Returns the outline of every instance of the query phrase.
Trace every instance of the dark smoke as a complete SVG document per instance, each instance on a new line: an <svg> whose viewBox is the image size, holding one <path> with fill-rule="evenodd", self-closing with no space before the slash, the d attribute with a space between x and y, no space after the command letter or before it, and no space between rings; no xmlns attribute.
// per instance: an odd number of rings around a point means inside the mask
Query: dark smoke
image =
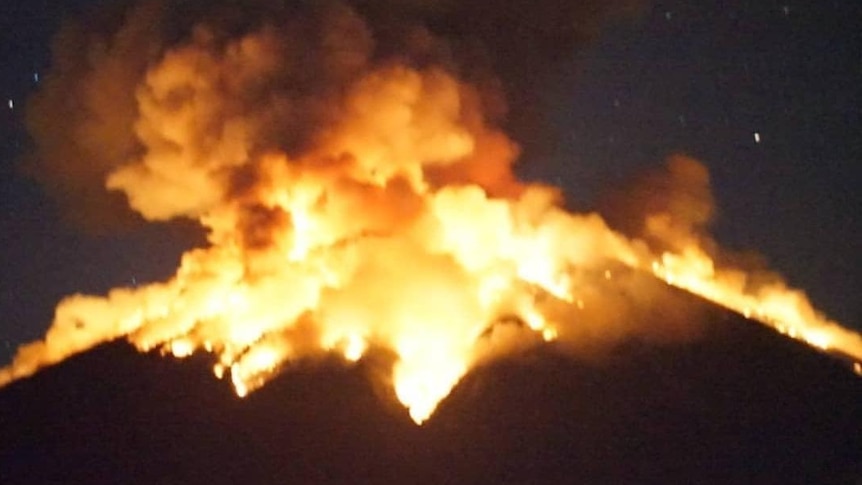
<svg viewBox="0 0 862 485"><path fill-rule="evenodd" d="M290 38L308 41L278 55L291 57L280 76L272 76L248 92L234 94L256 99L240 99L238 103L247 106L270 103L265 94L275 91L297 92L307 103L291 108L303 113L281 117L259 149L269 144L289 153L303 149L312 131L333 114L325 91L342 85L338 78L356 76L363 69L390 61L422 67L436 64L478 87L482 111L493 121L506 127L517 142L527 141L527 149L548 140L539 133L542 118L536 110L537 89L554 70L555 63L595 38L605 23L640 10L640 0L588 0L565 2L520 0L507 2L394 0L341 2L310 2L278 0L213 1L145 0L138 2L109 2L67 23L54 38L52 67L40 90L30 99L26 123L36 145L25 167L56 197L69 219L89 229L105 229L139 220L117 193L105 189L106 176L120 166L141 156L142 144L134 125L141 109L137 91L149 66L159 62L171 48L201 36L204 25L213 43L222 45L266 26Z"/></svg>
<svg viewBox="0 0 862 485"><path fill-rule="evenodd" d="M599 211L612 227L630 237L646 240L655 250L680 250L682 245L692 243L712 249L713 244L709 240L708 229L716 213L715 201L711 189L708 169L701 162L680 153L668 158L664 166L654 167L636 175L610 190L599 203Z"/></svg>

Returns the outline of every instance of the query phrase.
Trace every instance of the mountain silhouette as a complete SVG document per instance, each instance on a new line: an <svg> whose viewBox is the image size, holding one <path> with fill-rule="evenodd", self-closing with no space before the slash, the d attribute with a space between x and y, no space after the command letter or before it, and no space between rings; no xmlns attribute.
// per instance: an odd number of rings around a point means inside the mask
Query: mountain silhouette
<svg viewBox="0 0 862 485"><path fill-rule="evenodd" d="M350 367L334 357L296 363L263 388L240 400L227 382L213 378L208 357L193 356L181 362L154 354L140 354L123 341L104 344L0 390L0 484L56 483L107 484L477 483L670 484L856 484L862 477L862 381L843 362L716 307L705 311L703 335L690 343L658 345L629 341L599 358L577 359L553 343L482 367L467 375L424 426L415 426L387 388L368 377L387 365L387 355L375 351Z"/></svg>

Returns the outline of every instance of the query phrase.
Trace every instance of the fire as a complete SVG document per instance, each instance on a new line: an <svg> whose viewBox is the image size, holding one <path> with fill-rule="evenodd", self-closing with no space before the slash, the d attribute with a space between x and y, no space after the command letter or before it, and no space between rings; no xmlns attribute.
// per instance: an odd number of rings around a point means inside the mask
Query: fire
<svg viewBox="0 0 862 485"><path fill-rule="evenodd" d="M702 249L695 247L686 247L681 254L665 253L651 264L653 273L671 285L681 288L764 324L789 337L800 340L823 351L833 350L862 362L862 336L844 328L817 312L802 291L788 288L782 284L774 284L758 288L754 294L746 291L748 275L737 269L718 269Z"/></svg>
<svg viewBox="0 0 862 485"><path fill-rule="evenodd" d="M763 322L785 334L823 349L835 349L862 361L861 337L820 316L800 292L776 286L749 293L744 272L717 268L706 252L694 244L677 251L657 252L646 243L612 230L598 214L577 214L564 211L559 189L516 180L511 169L518 149L485 112L481 90L442 62L425 64L376 57L371 27L350 8L332 7L314 15L324 33L308 39L302 17L277 29L267 25L237 38L220 38L218 32L201 23L183 43L164 49L133 84L135 157L117 162L105 175L105 187L124 194L132 208L151 221L189 217L207 231L208 246L187 251L172 279L131 288L116 288L104 296L73 295L60 302L45 339L22 346L10 367L0 370L0 386L106 341L124 337L142 351L157 349L181 359L197 352L213 353L215 377L228 377L240 398L254 391L295 360L321 353L337 353L348 363L357 362L372 347L386 348L397 356L391 374L395 394L418 424L428 419L461 378L482 362L520 346L557 340L572 325L592 325L601 332L601 308L589 308L594 322L573 317L588 306L584 297L600 285L617 283L617 267L645 273ZM311 60L312 65L296 64L296 45ZM571 309L572 318L560 318L560 308Z"/></svg>

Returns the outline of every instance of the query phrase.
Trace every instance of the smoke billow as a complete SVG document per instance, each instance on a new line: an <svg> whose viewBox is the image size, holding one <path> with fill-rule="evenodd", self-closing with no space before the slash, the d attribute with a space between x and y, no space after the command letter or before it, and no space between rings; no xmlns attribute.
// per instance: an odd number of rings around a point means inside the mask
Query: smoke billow
<svg viewBox="0 0 862 485"><path fill-rule="evenodd" d="M106 297L74 295L61 301L45 339L21 347L11 367L0 370L0 386L107 340L125 337L141 350L160 349L179 358L201 350L215 354L217 377L229 376L239 396L258 388L288 361L321 352L336 352L354 362L370 348L383 348L395 355L391 375L396 394L418 423L427 418L463 375L482 361L551 339L585 352L635 336L655 341L692 335L691 309L659 279L715 300L716 276L704 230L713 208L705 167L681 156L628 191L610 211L617 233L599 215L566 213L559 189L518 180L512 171L520 148L504 131L507 117L527 105L506 102L509 86L526 87L540 64L592 37L601 23L636 6L634 2L504 2L505 7L481 1L329 2L152 0L99 14L61 32L56 41L54 69L30 104L28 122L38 147L31 168L85 223L120 217L114 199L120 194L135 215L149 221L192 220L206 232L208 246L187 251L175 276L166 282L112 290ZM744 287L733 286L734 310L754 303Z"/></svg>
<svg viewBox="0 0 862 485"><path fill-rule="evenodd" d="M547 70L548 59L561 56L596 35L600 25L614 17L636 11L638 2L622 1L539 2L509 2L499 5L481 1L409 1L305 2L280 0L214 1L149 0L105 7L66 25L55 37L53 67L43 86L29 103L27 122L37 146L28 167L59 201L69 218L91 228L103 228L136 216L119 201L124 175L146 155L149 174L169 182L159 189L163 197L177 199L170 191L181 191L186 198L214 180L186 172L181 158L202 157L194 163L207 166L211 176L224 164L240 165L243 158L273 149L292 155L302 152L341 114L343 90L362 76L390 64L420 69L435 67L471 84L479 111L496 124L505 122L503 114L513 110L514 118L525 117L531 103L521 101L510 111L505 100L531 92L537 77ZM509 176L492 163L473 168L474 177L498 178ZM182 115L167 126L159 126L166 114ZM516 150L513 145L502 149L511 158Z"/></svg>
<svg viewBox="0 0 862 485"><path fill-rule="evenodd" d="M711 191L708 170L701 162L681 154L671 155L664 166L651 168L610 190L599 205L599 210L611 226L630 237L643 239L656 249L678 251L687 244L714 247L709 240L708 227L715 214L715 202Z"/></svg>

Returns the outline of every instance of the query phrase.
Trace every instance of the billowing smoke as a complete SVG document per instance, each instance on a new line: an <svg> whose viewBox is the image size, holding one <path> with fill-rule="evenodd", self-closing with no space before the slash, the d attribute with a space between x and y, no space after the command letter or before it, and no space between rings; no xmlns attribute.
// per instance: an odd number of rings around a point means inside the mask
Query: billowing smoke
<svg viewBox="0 0 862 485"><path fill-rule="evenodd" d="M784 334L825 350L834 350L858 361L862 356L862 336L843 328L817 311L804 293L789 286L781 275L767 268L763 257L753 252L741 252L725 250L710 236L708 229L716 211L706 167L696 160L680 154L670 156L665 166L649 170L613 191L599 206L611 226L628 236L646 244L651 254L660 255L650 264L653 273L671 285L685 289L770 326Z"/></svg>
<svg viewBox="0 0 862 485"><path fill-rule="evenodd" d="M672 157L665 173L649 176L610 212L625 215L611 220L629 237L610 229L600 215L566 213L559 189L517 180L512 169L520 149L503 130L507 111L505 82L514 77L521 86L535 63L590 37L611 14L633 8L630 2L571 2L560 10L547 2L507 2L505 8L485 2L184 2L147 2L101 14L58 35L54 70L30 105L29 123L38 147L32 170L87 222L123 216L112 199L122 196L136 215L150 221L193 220L206 231L208 246L187 251L173 279L136 288L117 288L104 297L75 295L62 300L45 339L22 347L10 368L0 370L0 385L107 340L124 337L142 350L159 348L180 358L198 350L214 353L216 376L229 376L240 396L260 386L290 360L322 352L338 352L348 361L360 359L369 347L384 347L396 356L390 375L396 394L420 423L466 372L488 359L552 339L584 352L634 336L660 340L695 334L688 308L660 280L716 300L709 290L719 274L696 259L694 272L682 263L713 254L703 232L713 207L706 170L698 162ZM732 289L750 306L752 297L744 287Z"/></svg>
<svg viewBox="0 0 862 485"><path fill-rule="evenodd" d="M494 124L506 123L505 114L522 128L537 121L527 102L552 58L568 55L572 49L594 37L602 24L614 17L636 13L638 2L585 0L570 2L509 2L499 5L483 1L411 0L358 1L350 3L275 0L221 1L146 0L139 3L113 2L74 22L67 23L55 39L52 72L28 105L28 126L38 146L28 168L59 199L68 217L89 228L103 229L138 217L121 202L121 192L105 189L105 179L118 168L135 163L156 143L155 136L197 137L197 140L162 140L177 143L199 141L201 151L235 150L219 155L225 160L266 151L275 150L294 155L305 150L342 111L340 91L366 74L389 65L420 69L435 68L472 85L471 101ZM150 133L147 124L158 123L171 103L186 110L185 117L208 117L206 122L185 133ZM484 165L474 176L504 177L507 168ZM207 96L219 98L212 108L204 108ZM519 101L509 114L507 95Z"/></svg>
<svg viewBox="0 0 862 485"><path fill-rule="evenodd" d="M667 250L680 250L680 244L692 243L703 246L708 238L708 227L715 213L715 203L711 191L708 170L703 164L685 155L677 154L670 157L664 166L649 169L616 188L612 189L601 204L599 210L613 227L630 237L643 239L656 249Z"/></svg>

